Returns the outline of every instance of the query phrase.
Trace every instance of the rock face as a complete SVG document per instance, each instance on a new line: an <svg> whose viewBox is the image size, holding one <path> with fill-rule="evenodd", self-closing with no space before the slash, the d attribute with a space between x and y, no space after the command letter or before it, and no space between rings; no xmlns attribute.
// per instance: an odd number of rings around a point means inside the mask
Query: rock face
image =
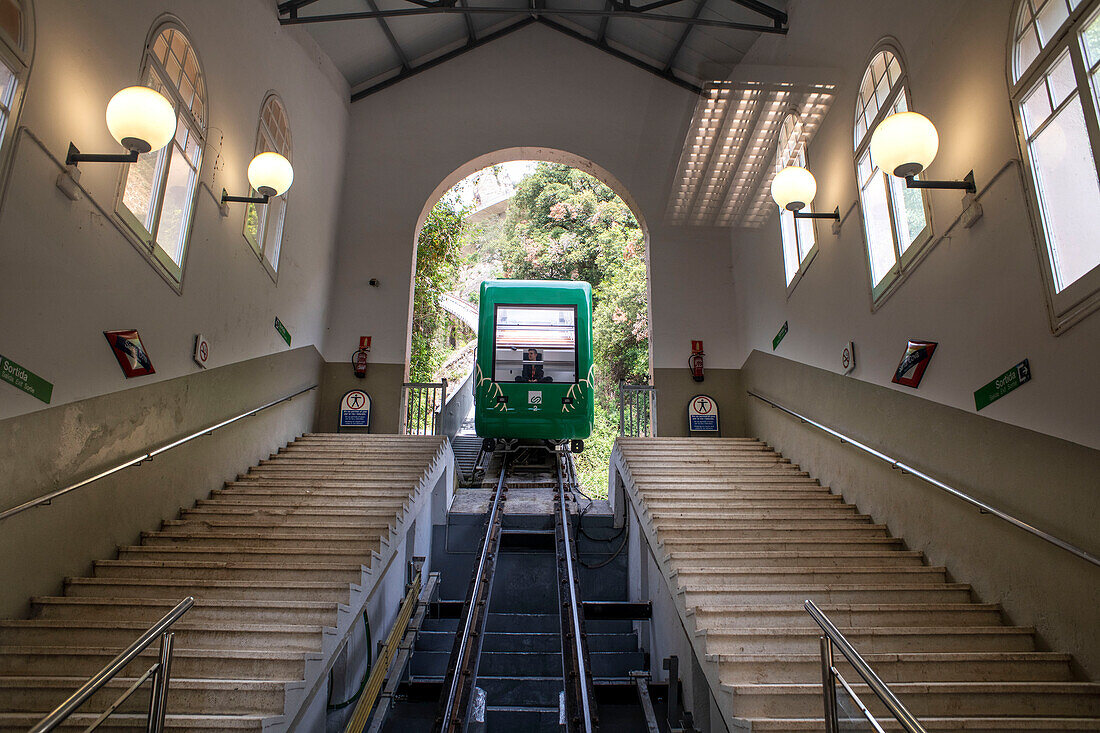
<svg viewBox="0 0 1100 733"><path fill-rule="evenodd" d="M813 600L929 731L980 730L1100 731L1100 685L1076 678L1069 654L1041 651L1033 629L1010 626L997 604L976 602L968 585L949 580L945 567L932 567L888 531L760 441L749 439L635 439L620 439L617 449L629 500L636 507L686 628L694 630L693 646L728 722L755 731L824 731L819 642L821 631L802 607L805 600ZM854 670L835 652L835 665L888 729L895 723Z"/></svg>

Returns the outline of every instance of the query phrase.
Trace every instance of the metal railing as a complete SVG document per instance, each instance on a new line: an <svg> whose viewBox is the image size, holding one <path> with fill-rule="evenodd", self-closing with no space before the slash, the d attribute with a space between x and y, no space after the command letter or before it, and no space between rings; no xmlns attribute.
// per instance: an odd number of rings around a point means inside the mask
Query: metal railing
<svg viewBox="0 0 1100 733"><path fill-rule="evenodd" d="M1016 517L983 502L927 474L916 468L866 445L855 439L752 391L748 390L748 394L779 410L819 429L887 463L893 468L912 475L979 509L980 513L992 515L1014 526L1038 537L1092 564L1100 566L1100 558L1068 542L1023 521Z"/></svg>
<svg viewBox="0 0 1100 733"><path fill-rule="evenodd" d="M318 384L314 384L277 400L272 401L249 411L205 428L94 475L80 481L0 512L0 521L36 506L50 504L52 500L128 468L142 463L194 439L211 433L224 427L317 388Z"/></svg>
<svg viewBox="0 0 1100 733"><path fill-rule="evenodd" d="M444 378L438 383L402 383L405 408L402 433L406 435L440 435L442 426L441 414L447 400L448 379Z"/></svg>
<svg viewBox="0 0 1100 733"><path fill-rule="evenodd" d="M148 669L91 724L85 729L85 733L95 730L147 681L152 679L147 727L147 733L161 733L164 729L171 668L174 633L169 629L194 605L194 599L190 596L184 599L140 637L32 728L29 733L46 733L55 729L62 724L83 704L115 677L159 637L160 649L158 660Z"/></svg>
<svg viewBox="0 0 1100 733"><path fill-rule="evenodd" d="M619 435L630 437L652 437L654 433L653 424L653 417L655 412L656 390L654 386L646 384L630 384L620 381L619 386Z"/></svg>
<svg viewBox="0 0 1100 733"><path fill-rule="evenodd" d="M833 647L839 649L848 662L907 733L927 733L922 725L896 697L859 654L851 644L821 610L810 600L806 600L803 606L824 633L820 638L821 650L821 663L826 733L840 733L840 723L836 684L839 682L858 708L858 714L865 718L878 733L883 733L883 729L833 663ZM848 714L857 714L851 710Z"/></svg>

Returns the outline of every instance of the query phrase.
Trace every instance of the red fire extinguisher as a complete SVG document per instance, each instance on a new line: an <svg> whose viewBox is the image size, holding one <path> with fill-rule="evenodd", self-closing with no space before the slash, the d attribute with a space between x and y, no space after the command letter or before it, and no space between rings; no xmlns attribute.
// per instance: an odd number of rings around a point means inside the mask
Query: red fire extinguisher
<svg viewBox="0 0 1100 733"><path fill-rule="evenodd" d="M361 337L360 342L360 348L352 355L352 364L356 378L365 378L367 369L368 356L369 354L371 337Z"/></svg>
<svg viewBox="0 0 1100 733"><path fill-rule="evenodd" d="M694 381L699 382L704 381L704 353L701 349L693 352L689 360L689 370Z"/></svg>

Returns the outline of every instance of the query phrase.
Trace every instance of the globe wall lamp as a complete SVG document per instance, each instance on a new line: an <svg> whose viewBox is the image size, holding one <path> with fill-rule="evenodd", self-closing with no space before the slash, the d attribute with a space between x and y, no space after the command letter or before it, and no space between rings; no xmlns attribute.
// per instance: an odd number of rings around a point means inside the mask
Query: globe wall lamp
<svg viewBox="0 0 1100 733"><path fill-rule="evenodd" d="M836 221L840 220L839 207L829 213L808 213L800 211L811 203L816 194L817 186L814 176L807 169L797 166L787 166L778 172L773 179L771 188L772 196L781 209L793 212L793 216L798 219L827 219Z"/></svg>
<svg viewBox="0 0 1100 733"><path fill-rule="evenodd" d="M133 86L121 90L113 96L106 108L106 123L111 134L128 152L124 154L82 154L71 141L65 162L67 166L74 166L81 162L136 162L139 155L159 150L171 141L176 132L177 117L173 105L162 95L153 89L142 86Z"/></svg>
<svg viewBox="0 0 1100 733"><path fill-rule="evenodd" d="M290 188L293 182L293 167L287 158L275 152L264 152L254 157L248 166L247 175L250 185L260 196L231 196L223 188L221 200L222 205L232 202L267 204L271 197L282 195Z"/></svg>
<svg viewBox="0 0 1100 733"><path fill-rule="evenodd" d="M905 180L908 188L950 189L963 190L976 195L976 186L972 170L960 181L946 181L918 180L914 177L930 166L938 151L939 138L935 127L929 119L915 112L900 112L885 118L874 130L870 143L871 157L877 167Z"/></svg>

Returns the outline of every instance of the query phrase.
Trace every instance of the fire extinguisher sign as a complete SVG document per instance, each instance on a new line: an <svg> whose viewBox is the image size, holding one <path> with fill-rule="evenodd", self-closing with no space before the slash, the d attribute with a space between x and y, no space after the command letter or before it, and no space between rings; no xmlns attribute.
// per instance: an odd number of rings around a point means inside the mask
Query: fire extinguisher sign
<svg viewBox="0 0 1100 733"><path fill-rule="evenodd" d="M690 399L688 408L689 432L718 432L719 428L718 417L718 408L716 402L710 397L706 395L697 395Z"/></svg>
<svg viewBox="0 0 1100 733"><path fill-rule="evenodd" d="M350 390L342 398L340 409L339 427L369 427L371 399L364 390Z"/></svg>

